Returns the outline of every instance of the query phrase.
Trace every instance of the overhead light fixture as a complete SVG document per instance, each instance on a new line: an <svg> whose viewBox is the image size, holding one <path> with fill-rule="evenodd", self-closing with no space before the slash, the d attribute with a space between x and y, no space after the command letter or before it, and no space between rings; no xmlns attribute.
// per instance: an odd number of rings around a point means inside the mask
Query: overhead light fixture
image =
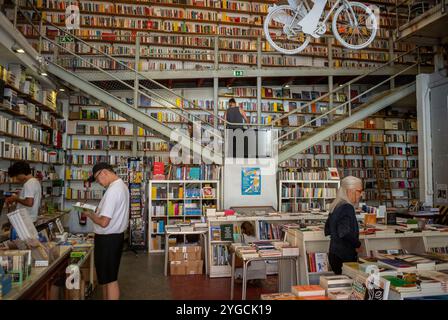
<svg viewBox="0 0 448 320"><path fill-rule="evenodd" d="M42 76L46 76L45 77L49 75L44 71L40 71L40 75Z"/></svg>
<svg viewBox="0 0 448 320"><path fill-rule="evenodd" d="M59 88L59 89L60 92L64 92L66 90L63 88Z"/></svg>
<svg viewBox="0 0 448 320"><path fill-rule="evenodd" d="M291 86L289 84L285 84L284 86L285 88L289 88Z"/></svg>
<svg viewBox="0 0 448 320"><path fill-rule="evenodd" d="M227 89L230 90L233 88L230 86L228 86Z"/></svg>
<svg viewBox="0 0 448 320"><path fill-rule="evenodd" d="M13 52L21 54L25 53L24 49L23 49L16 44L14 44L11 48Z"/></svg>

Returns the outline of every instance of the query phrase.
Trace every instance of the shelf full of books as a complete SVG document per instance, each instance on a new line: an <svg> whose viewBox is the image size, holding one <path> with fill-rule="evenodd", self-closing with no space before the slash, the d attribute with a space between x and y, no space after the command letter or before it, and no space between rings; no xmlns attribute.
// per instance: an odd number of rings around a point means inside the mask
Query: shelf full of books
<svg viewBox="0 0 448 320"><path fill-rule="evenodd" d="M388 40L395 25L395 17L381 15L377 37L368 48L359 52L344 52L341 46L332 38L312 39L308 47L300 55L286 56L277 54L265 39L263 29L263 22L270 6L276 1L259 3L242 1L193 1L179 4L166 1L131 2L127 1L120 2L100 1L94 3L86 2L79 2L81 28L75 31L75 35L86 41L92 46L117 57L134 67L134 59L136 48L135 41L137 32L144 30L149 32L140 38L140 70L167 70L209 68L214 68L214 48L218 48L218 63L224 68L235 67L256 67L258 63L257 44L259 38L262 52L261 62L262 66L306 66L323 67L328 66L328 55L333 54L335 67L359 68L375 66L390 60L389 46L393 46L394 51L407 51L412 45L390 42ZM43 1L37 0L33 2L43 15L45 35L51 39L59 35L55 26L65 26L65 9L68 4L64 1ZM36 37L36 32L19 16L19 30L29 38ZM79 54L96 54L93 50L79 44L64 44ZM50 53L55 50L49 43L44 41L43 53ZM117 65L104 60L103 68L117 68ZM61 55L61 62L73 67L73 62ZM92 68L87 64L78 61L75 68ZM333 44L333 52L328 52L328 42ZM6 15L13 19L13 10L9 10ZM27 4L22 1L21 6L26 8ZM38 41L32 40L37 47Z"/></svg>
<svg viewBox="0 0 448 320"><path fill-rule="evenodd" d="M166 245L165 240L165 227L171 225L190 223L201 223L205 222L205 214L208 209L218 209L220 201L220 181L216 180L150 180L149 185L149 213L150 219L149 228L148 247L150 252L159 252L163 251Z"/></svg>
<svg viewBox="0 0 448 320"><path fill-rule="evenodd" d="M292 213L301 212L328 212L331 202L336 198L336 194L340 184L339 177L338 175L332 180L279 180L279 211L282 212ZM285 176L285 173L280 173L281 176ZM338 171L334 168L336 172Z"/></svg>
<svg viewBox="0 0 448 320"><path fill-rule="evenodd" d="M398 114L393 109L375 114L365 120L361 121L333 136L333 149L329 140L321 141L298 155L280 164L280 179L296 179L302 176L304 171L319 175L320 171L325 175L326 168L334 166L338 168L341 179L345 176L352 175L362 179L366 193L366 199L368 204L376 206L381 203L377 188L377 179L384 179L390 183L392 198L392 202L384 203L388 206L406 207L414 199L418 199L418 135L416 118L411 114ZM334 164L330 161L333 154Z"/></svg>

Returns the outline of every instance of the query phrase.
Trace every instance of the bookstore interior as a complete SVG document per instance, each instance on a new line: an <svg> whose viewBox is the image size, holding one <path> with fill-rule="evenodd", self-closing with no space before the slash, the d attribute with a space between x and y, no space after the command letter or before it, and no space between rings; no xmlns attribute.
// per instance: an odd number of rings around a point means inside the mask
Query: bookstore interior
<svg viewBox="0 0 448 320"><path fill-rule="evenodd" d="M448 300L448 182L447 164L448 110L448 4L442 0L366 0L358 3L345 0L130 0L124 1L0 0L0 300L116 300Z"/></svg>

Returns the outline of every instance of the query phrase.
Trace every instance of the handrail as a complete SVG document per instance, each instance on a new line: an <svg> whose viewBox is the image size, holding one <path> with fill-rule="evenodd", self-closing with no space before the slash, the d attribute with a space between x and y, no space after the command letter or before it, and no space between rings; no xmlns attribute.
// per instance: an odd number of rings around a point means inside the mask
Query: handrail
<svg viewBox="0 0 448 320"><path fill-rule="evenodd" d="M48 21L46 22L53 27L65 34L69 35L90 48L91 48L100 54L108 58L132 72L136 73L145 80L147 80L165 90L169 91L172 95L185 101L199 109L205 112L223 122L227 124L231 124L224 119L190 101L162 84L148 77L131 67L116 59L112 56L98 49L82 39L70 33L56 25ZM51 43L56 45L64 50L69 52L80 59L86 62L86 60L69 50L56 43L47 37L41 34L40 30L38 29L23 11L20 7L17 1L13 1L19 10L28 21L34 30L38 33L40 37L44 38ZM174 109L178 109L184 112L186 111L178 107L164 97L161 96L150 89L145 87L146 90L157 96L168 103L173 104ZM27 1L36 13L40 20L44 20L40 12L34 5L31 1L27 0ZM122 81L105 70L98 67L94 66L99 70L111 76L122 83L129 87L129 85ZM190 113L186 112L190 116L196 117ZM198 118L200 122L206 122L202 120ZM207 122L207 124L212 126L214 125ZM93 64L87 62L91 65Z"/></svg>
<svg viewBox="0 0 448 320"><path fill-rule="evenodd" d="M420 47L416 47L398 56L394 59L366 73L361 75L330 91L325 94L320 96L312 101L311 101L304 105L280 117L279 117L272 121L272 126L275 123L280 121L298 112L311 105L324 99L324 98L332 96L335 93L347 87L365 77L393 63L398 59L409 54L414 51L419 50Z"/></svg>
<svg viewBox="0 0 448 320"><path fill-rule="evenodd" d="M419 65L419 62L417 62L382 81L373 87L370 88L362 93L339 105L313 119L308 121L300 126L286 133L279 137L278 136L278 140L279 140L305 127L310 125L313 122L327 116L332 113L348 104L369 92L372 91L387 82L388 82L396 77L401 74L414 67Z"/></svg>

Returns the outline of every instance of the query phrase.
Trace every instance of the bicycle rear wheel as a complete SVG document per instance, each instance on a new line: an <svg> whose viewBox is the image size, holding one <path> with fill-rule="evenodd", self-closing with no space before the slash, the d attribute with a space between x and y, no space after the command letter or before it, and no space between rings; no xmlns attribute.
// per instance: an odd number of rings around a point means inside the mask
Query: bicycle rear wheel
<svg viewBox="0 0 448 320"><path fill-rule="evenodd" d="M300 27L297 23L306 15L307 11L305 7L299 3L297 11L288 5L284 5L276 6L269 11L264 23L264 30L267 41L275 50L285 54L295 54L301 52L308 44L310 40L310 37L302 32Z"/></svg>
<svg viewBox="0 0 448 320"><path fill-rule="evenodd" d="M333 18L332 25L332 30L335 37L344 47L357 50L367 47L374 39L377 33L378 27L378 22L376 16L370 8L362 3L356 2L348 2L348 6L343 5L338 8Z"/></svg>

